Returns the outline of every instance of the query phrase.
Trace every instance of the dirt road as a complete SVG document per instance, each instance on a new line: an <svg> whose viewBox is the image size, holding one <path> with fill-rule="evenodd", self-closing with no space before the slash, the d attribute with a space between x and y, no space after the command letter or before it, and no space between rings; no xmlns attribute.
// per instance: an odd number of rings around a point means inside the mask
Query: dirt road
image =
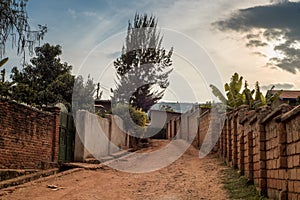
<svg viewBox="0 0 300 200"><path fill-rule="evenodd" d="M215 159L213 155L200 159L198 157L199 152L195 148L191 147L180 158L167 167L152 172L144 173L128 173L109 168L101 169L96 171L90 170L83 170L75 172L62 176L55 176L42 181L28 183L19 188L10 191L6 190L0 199L7 200L22 200L26 199L31 200L57 200L61 199L68 200L144 200L191 200L210 199L223 200L228 199L227 193L223 190L221 180L221 172L222 167L219 161ZM166 141L154 141L151 147L141 152L148 152L159 149L166 145ZM52 185L59 186L54 190L47 186ZM125 159L133 159L129 157Z"/></svg>

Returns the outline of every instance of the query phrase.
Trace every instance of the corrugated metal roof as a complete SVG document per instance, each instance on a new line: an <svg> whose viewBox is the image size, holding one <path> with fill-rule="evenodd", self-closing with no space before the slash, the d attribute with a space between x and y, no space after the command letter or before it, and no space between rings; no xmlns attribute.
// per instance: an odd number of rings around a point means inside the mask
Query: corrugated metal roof
<svg viewBox="0 0 300 200"><path fill-rule="evenodd" d="M296 98L300 96L300 90L283 90L279 98L282 99L298 99ZM277 92L281 90L271 90L273 91L267 91L272 93L270 94L275 94Z"/></svg>

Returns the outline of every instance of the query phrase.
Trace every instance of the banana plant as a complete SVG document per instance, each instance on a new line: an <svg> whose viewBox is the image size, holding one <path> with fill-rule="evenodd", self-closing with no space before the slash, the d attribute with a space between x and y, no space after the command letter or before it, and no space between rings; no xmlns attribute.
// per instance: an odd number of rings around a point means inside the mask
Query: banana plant
<svg viewBox="0 0 300 200"><path fill-rule="evenodd" d="M225 86L224 86L227 98L227 103L230 107L235 108L240 107L238 106L243 105L244 101L243 96L241 92L243 81L243 77L238 75L238 73L234 73L234 74L231 78L230 84L226 83Z"/></svg>
<svg viewBox="0 0 300 200"><path fill-rule="evenodd" d="M225 105L226 105L227 110L231 110L236 108L242 105L249 105L250 108L253 109L263 106L270 105L277 99L278 99L282 92L283 91L279 91L274 94L275 95L267 96L269 95L264 96L261 92L260 89L259 82L256 82L255 90L251 90L248 88L248 84L245 80L244 89L241 93L243 79L242 75L241 78L236 72L231 78L231 79L230 83L226 83L224 86L227 98L223 95L221 91L215 86L214 85L210 85L213 94Z"/></svg>
<svg viewBox="0 0 300 200"><path fill-rule="evenodd" d="M266 105L270 105L276 100L279 98L283 91L284 90L279 90L281 91L277 91L275 94L271 95L266 94L265 98L266 104ZM274 86L269 90L271 91L276 87Z"/></svg>
<svg viewBox="0 0 300 200"><path fill-rule="evenodd" d="M255 99L254 101L253 96L255 92L255 90L251 90L248 88L248 84L246 80L245 82L244 89L242 93L244 102L245 105L249 105L249 107L252 107L253 106Z"/></svg>
<svg viewBox="0 0 300 200"><path fill-rule="evenodd" d="M210 87L212 89L212 93L225 105L227 105L227 100L225 96L224 98L224 96L220 90L215 86L211 84Z"/></svg>
<svg viewBox="0 0 300 200"><path fill-rule="evenodd" d="M234 74L231 78L231 79L230 83L226 83L224 86L225 91L226 93L226 97L224 97L222 93L218 88L213 85L209 85L212 89L213 94L217 97L218 97L221 102L226 105L228 110L234 109L240 106L241 105L243 105L246 97L246 95L242 93L241 92L243 81L243 77L238 75L238 73L234 73Z"/></svg>
<svg viewBox="0 0 300 200"><path fill-rule="evenodd" d="M257 80L255 87L255 93L254 104L254 108L257 108L262 106L266 106L267 104L266 97L264 96L263 95L260 91L260 88L259 83Z"/></svg>

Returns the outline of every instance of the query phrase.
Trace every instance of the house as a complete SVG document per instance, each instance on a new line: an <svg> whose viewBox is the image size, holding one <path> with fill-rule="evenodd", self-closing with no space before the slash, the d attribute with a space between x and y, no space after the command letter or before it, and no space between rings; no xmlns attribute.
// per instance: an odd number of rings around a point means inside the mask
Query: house
<svg viewBox="0 0 300 200"><path fill-rule="evenodd" d="M171 108L174 112L183 113L187 112L194 108L199 106L198 103L194 103L178 102L159 102L152 106L150 110L161 110L161 107L165 106Z"/></svg>
<svg viewBox="0 0 300 200"><path fill-rule="evenodd" d="M156 110L151 110L150 113L151 123L151 127L162 128L166 128L166 124L174 117L182 116L181 115L181 113L177 112L168 111Z"/></svg>
<svg viewBox="0 0 300 200"><path fill-rule="evenodd" d="M300 103L300 90L282 90L282 92L277 100L274 101L271 106L274 107L276 107L280 105L281 104L286 103L290 105L295 106L295 105ZM266 96L270 95L274 95L276 93L280 91L281 90L268 90Z"/></svg>
<svg viewBox="0 0 300 200"><path fill-rule="evenodd" d="M171 120L172 119L177 118L182 115L180 114L182 113L172 111L158 110L151 110L150 109L149 114L151 121L147 128L146 137L150 137L156 139L166 139L168 138L166 130L167 130L167 125Z"/></svg>

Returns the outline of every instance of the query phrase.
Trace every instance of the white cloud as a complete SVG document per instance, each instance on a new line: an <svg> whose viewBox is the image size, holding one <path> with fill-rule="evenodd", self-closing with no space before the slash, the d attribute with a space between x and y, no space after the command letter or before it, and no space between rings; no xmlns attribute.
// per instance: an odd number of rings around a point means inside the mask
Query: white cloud
<svg viewBox="0 0 300 200"><path fill-rule="evenodd" d="M77 52L72 58L71 53L69 60L78 60L75 66L79 67L88 52L101 42L113 35L122 31L126 31L127 25L127 21L133 17L135 12L152 14L158 17L160 27L172 29L180 32L190 37L207 50L208 54L216 65L223 79L226 83L233 73L237 72L244 76L250 83L254 84L257 80L262 84L267 85L278 82L294 82L295 88L300 87L300 83L296 75L267 68L263 68L266 58L258 55L253 55L253 52L244 46L244 38L238 38L238 33L225 33L212 30L211 23L229 14L234 10L251 6L264 5L268 4L271 0L260 0L246 1L234 0L230 1L218 0L210 2L195 0L184 1L180 0L172 1L160 1L156 0L150 4L143 2L136 5L123 7L118 7L117 3L111 3L112 8L108 7L106 13L88 10L79 14L90 20L88 24L80 24L81 28L78 31L83 33L70 48ZM86 64L90 66L86 69L100 71L111 61L111 54L121 50L124 40L124 35L116 40L114 46L117 48L109 49L106 45L105 52L94 52L93 55ZM114 70L110 66L105 77L100 82L109 88L114 86L113 80L114 74ZM177 44L176 39L170 39L167 43L167 34L165 36L163 45L168 49L171 45L177 50L181 44ZM183 62L174 61L178 71L184 70L185 66ZM210 99L207 95L201 93L202 89L197 89L196 93L205 99ZM199 79L195 78L191 75L189 80L195 87ZM74 10L73 15L80 16ZM176 83L175 87L180 88ZM194 52L196 56L198 52ZM94 74L99 77L99 74Z"/></svg>
<svg viewBox="0 0 300 200"><path fill-rule="evenodd" d="M73 18L75 18L73 19L77 18L77 14L75 10L69 8L68 10L68 14Z"/></svg>
<svg viewBox="0 0 300 200"><path fill-rule="evenodd" d="M88 11L83 12L84 15L90 17L94 17L98 16L96 12Z"/></svg>

